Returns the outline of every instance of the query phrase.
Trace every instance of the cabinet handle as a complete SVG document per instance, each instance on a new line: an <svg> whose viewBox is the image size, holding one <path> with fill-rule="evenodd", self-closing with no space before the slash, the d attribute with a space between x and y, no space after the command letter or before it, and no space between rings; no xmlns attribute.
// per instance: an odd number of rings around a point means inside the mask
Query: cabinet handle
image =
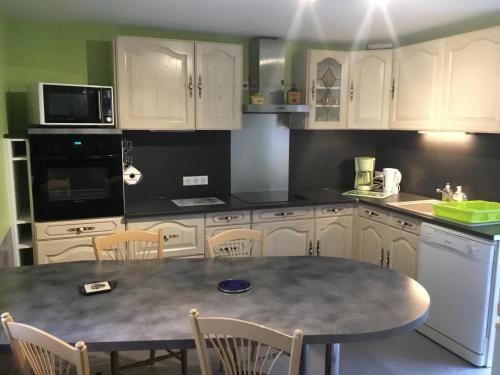
<svg viewBox="0 0 500 375"><path fill-rule="evenodd" d="M167 241L170 239L174 238L178 238L181 236L176 234L172 234L168 235L169 234L165 235L164 236L164 240L168 240Z"/></svg>
<svg viewBox="0 0 500 375"><path fill-rule="evenodd" d="M193 94L193 78L191 73L189 76L188 91L189 89L189 97L192 98Z"/></svg>
<svg viewBox="0 0 500 375"><path fill-rule="evenodd" d="M312 241L310 241L309 248L309 255L311 255L312 257L313 253L313 246Z"/></svg>
<svg viewBox="0 0 500 375"><path fill-rule="evenodd" d="M366 214L371 217L373 216L375 217L379 217L380 215L379 213L369 210L365 210Z"/></svg>
<svg viewBox="0 0 500 375"><path fill-rule="evenodd" d="M353 81L351 81L350 88L349 93L350 91L350 99L351 103L353 101L354 93L354 86Z"/></svg>
<svg viewBox="0 0 500 375"><path fill-rule="evenodd" d="M317 246L316 250L317 256L320 256L320 242L321 241L317 240Z"/></svg>
<svg viewBox="0 0 500 375"><path fill-rule="evenodd" d="M386 263L386 267L389 268L390 260L390 250L387 251Z"/></svg>
<svg viewBox="0 0 500 375"><path fill-rule="evenodd" d="M86 227L76 227L70 228L66 231L71 232L76 232L78 234L82 232L95 230L95 227L93 226L88 226Z"/></svg>
<svg viewBox="0 0 500 375"><path fill-rule="evenodd" d="M296 214L293 212L278 212L273 215L277 217L292 216Z"/></svg>
<svg viewBox="0 0 500 375"><path fill-rule="evenodd" d="M391 95L391 99L393 100L395 95L395 77L394 79L393 77L390 91Z"/></svg>
<svg viewBox="0 0 500 375"><path fill-rule="evenodd" d="M315 96L315 81L313 78L312 83L312 92L311 90L312 95L312 99L314 102Z"/></svg>
<svg viewBox="0 0 500 375"><path fill-rule="evenodd" d="M382 248L381 251L380 262L380 266L383 267L384 265L384 248Z"/></svg>
<svg viewBox="0 0 500 375"><path fill-rule="evenodd" d="M410 222L407 222L403 220L399 219L396 220L396 221L400 226L405 227L412 229L415 229L416 227L416 225Z"/></svg>
<svg viewBox="0 0 500 375"><path fill-rule="evenodd" d="M202 80L201 73L198 78L198 88L199 98L203 97L202 96Z"/></svg>

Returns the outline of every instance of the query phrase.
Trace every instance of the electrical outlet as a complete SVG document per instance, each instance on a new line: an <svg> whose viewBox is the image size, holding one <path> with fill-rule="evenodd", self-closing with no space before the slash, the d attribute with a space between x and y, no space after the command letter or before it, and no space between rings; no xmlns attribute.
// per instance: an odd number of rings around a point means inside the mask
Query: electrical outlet
<svg viewBox="0 0 500 375"><path fill-rule="evenodd" d="M208 185L208 177L207 175L204 175L200 176L183 176L183 186L191 186L204 185Z"/></svg>

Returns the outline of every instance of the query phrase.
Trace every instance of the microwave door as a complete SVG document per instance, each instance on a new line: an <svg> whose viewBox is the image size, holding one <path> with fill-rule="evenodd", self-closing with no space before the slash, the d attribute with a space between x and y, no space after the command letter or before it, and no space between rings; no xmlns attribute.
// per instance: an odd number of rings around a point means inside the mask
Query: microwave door
<svg viewBox="0 0 500 375"><path fill-rule="evenodd" d="M102 119L101 110L102 104L101 91L99 88L56 85L47 85L44 89L44 102L45 122L48 124L73 124L77 125L84 124L102 124Z"/></svg>

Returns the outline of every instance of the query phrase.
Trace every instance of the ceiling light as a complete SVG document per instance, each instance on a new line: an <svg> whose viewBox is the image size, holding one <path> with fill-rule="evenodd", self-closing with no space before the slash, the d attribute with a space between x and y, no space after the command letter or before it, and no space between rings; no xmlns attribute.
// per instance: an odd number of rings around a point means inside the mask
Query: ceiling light
<svg viewBox="0 0 500 375"><path fill-rule="evenodd" d="M379 7L384 8L388 4L390 0L370 0L371 5L375 7Z"/></svg>

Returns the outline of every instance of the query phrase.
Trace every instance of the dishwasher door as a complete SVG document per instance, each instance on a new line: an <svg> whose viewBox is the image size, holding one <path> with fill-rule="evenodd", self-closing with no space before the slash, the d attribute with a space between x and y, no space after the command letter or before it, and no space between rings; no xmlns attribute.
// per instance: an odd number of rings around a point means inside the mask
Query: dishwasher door
<svg viewBox="0 0 500 375"><path fill-rule="evenodd" d="M422 231L419 258L418 280L425 288L431 297L430 315L425 324L472 351L482 355L486 349L484 345L488 326L488 322L493 264L493 244L479 242L465 236L460 236L455 232L451 233L443 228L424 226Z"/></svg>

